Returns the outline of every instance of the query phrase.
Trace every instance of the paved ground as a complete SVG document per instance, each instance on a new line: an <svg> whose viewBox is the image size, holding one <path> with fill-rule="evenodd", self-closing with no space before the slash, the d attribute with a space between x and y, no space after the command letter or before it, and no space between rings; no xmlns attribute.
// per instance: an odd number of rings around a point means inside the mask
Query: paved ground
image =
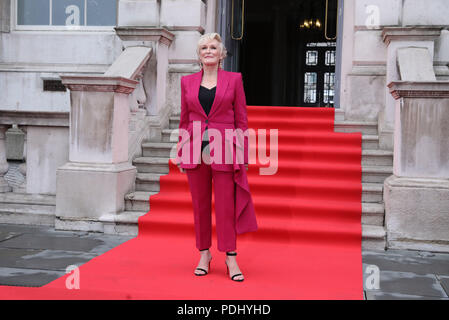
<svg viewBox="0 0 449 320"><path fill-rule="evenodd" d="M35 287L42 286L65 274L67 266L72 265L78 266L132 238L131 237L107 235L96 233L60 231L54 231L54 227L43 227L0 224L0 285L6 285ZM363 251L363 258L365 293L365 298L369 300L414 299L449 300L449 254L399 250L390 250L386 251ZM375 278L380 274L377 282Z"/></svg>

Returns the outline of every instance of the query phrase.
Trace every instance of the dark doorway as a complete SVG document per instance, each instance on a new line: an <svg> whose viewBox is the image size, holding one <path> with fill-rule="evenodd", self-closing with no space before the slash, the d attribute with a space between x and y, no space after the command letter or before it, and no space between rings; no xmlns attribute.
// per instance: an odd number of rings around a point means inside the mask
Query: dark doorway
<svg viewBox="0 0 449 320"><path fill-rule="evenodd" d="M230 11L231 15L228 42L231 48L230 55L234 62L233 71L242 72L248 105L253 105L329 107L334 107L337 18L337 12L338 0L231 0ZM233 40L239 36L239 40Z"/></svg>

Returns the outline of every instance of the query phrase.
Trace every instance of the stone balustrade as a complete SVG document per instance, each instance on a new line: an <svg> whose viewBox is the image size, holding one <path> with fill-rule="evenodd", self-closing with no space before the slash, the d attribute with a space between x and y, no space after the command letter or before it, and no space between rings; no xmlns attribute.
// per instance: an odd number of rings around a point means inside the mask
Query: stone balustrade
<svg viewBox="0 0 449 320"><path fill-rule="evenodd" d="M4 185L4 175L8 169L8 165L6 160L5 137L6 130L14 125L16 125L26 132L27 140L25 153L27 162L25 169L23 165L21 171L26 175L26 183L23 192L34 194L56 194L56 169L68 161L69 112L45 112L23 111L8 111L0 110L0 185ZM13 191L10 187L1 188L2 192L8 192Z"/></svg>

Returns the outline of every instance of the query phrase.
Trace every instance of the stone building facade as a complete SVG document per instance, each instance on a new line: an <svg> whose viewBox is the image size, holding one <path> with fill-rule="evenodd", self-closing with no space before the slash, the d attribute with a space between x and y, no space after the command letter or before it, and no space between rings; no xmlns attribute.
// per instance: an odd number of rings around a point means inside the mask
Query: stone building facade
<svg viewBox="0 0 449 320"><path fill-rule="evenodd" d="M144 142L154 142L161 149L172 123L180 112L180 77L198 71L196 44L201 35L208 32L220 32L229 52L224 69L243 73L249 104L336 107L336 131L363 131L366 162L364 194L377 199L366 204L362 218L365 246L449 251L449 67L449 8L444 0L292 0L288 1L198 0L128 0L106 1L74 0L2 0L0 7L0 223L48 224L60 229L88 230L115 233L136 233L137 218L148 209L139 205L139 193L134 192L140 182L138 172ZM270 70L269 94L265 96L252 88L261 70ZM7 177L13 167L23 179L14 185ZM315 23L315 31L304 26L309 19ZM327 62L313 62L324 53ZM324 85L308 81L317 77Z"/></svg>

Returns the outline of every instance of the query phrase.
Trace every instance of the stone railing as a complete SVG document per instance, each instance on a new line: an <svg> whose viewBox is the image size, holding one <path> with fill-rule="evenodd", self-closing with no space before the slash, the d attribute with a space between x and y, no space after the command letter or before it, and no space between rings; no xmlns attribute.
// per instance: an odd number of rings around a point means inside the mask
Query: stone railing
<svg viewBox="0 0 449 320"><path fill-rule="evenodd" d="M20 191L33 194L56 194L56 172L57 168L67 162L68 158L69 116L69 112L43 112L21 111L4 111L0 110L0 191L5 192L16 191L7 185L4 176L8 169L8 164L6 160L5 134L8 129L15 125L26 134L26 142L25 146L26 162L21 167L21 172L26 178L25 187Z"/></svg>
<svg viewBox="0 0 449 320"><path fill-rule="evenodd" d="M133 190L137 171L132 164L132 159L141 152L141 143L143 139L160 138L163 128L167 127L170 111L165 108L165 93L168 64L168 47L174 36L163 29L131 27L116 28L117 35L123 40L124 50L121 54L105 73L100 75L60 75L63 84L70 88L71 106L69 152L69 161L58 169L57 181L55 229L71 230L102 231L103 225L99 218L105 214L117 214L124 211L125 207L124 199L126 194Z"/></svg>

